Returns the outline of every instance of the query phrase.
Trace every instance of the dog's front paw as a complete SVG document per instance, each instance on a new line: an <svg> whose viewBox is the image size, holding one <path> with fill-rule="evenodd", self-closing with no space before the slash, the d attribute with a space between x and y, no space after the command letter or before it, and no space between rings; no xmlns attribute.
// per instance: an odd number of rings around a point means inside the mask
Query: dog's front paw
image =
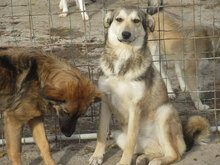
<svg viewBox="0 0 220 165"><path fill-rule="evenodd" d="M67 13L63 13L59 14L59 17L65 17L69 14Z"/></svg>
<svg viewBox="0 0 220 165"><path fill-rule="evenodd" d="M170 99L175 99L176 98L176 94L174 93L169 93L168 96Z"/></svg>
<svg viewBox="0 0 220 165"><path fill-rule="evenodd" d="M206 110L210 108L208 105L204 104L199 104L196 108L200 110Z"/></svg>
<svg viewBox="0 0 220 165"><path fill-rule="evenodd" d="M88 21L89 19L89 17L87 13L86 12L81 14L82 15L82 19L85 21Z"/></svg>
<svg viewBox="0 0 220 165"><path fill-rule="evenodd" d="M101 165L103 161L103 156L94 156L94 155L90 157L89 161L89 165Z"/></svg>

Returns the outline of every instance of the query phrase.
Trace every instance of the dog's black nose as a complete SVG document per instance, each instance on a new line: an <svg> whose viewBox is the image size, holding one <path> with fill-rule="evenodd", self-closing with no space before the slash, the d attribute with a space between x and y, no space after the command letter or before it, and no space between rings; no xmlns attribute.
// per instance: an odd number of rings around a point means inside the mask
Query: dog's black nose
<svg viewBox="0 0 220 165"><path fill-rule="evenodd" d="M129 39L131 35L131 33L127 31L123 31L125 32L122 32L123 39Z"/></svg>

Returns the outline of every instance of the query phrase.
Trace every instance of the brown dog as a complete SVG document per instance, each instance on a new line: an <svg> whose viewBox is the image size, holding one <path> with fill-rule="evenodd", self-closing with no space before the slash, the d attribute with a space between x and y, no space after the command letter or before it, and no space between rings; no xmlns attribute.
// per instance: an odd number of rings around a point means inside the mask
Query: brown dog
<svg viewBox="0 0 220 165"><path fill-rule="evenodd" d="M22 129L24 124L27 123L31 130L36 143L38 146L42 157L46 165L54 165L55 163L51 156L48 142L46 138L45 131L43 125L43 116L45 112L51 109L56 109L62 133L67 136L71 136L75 129L75 127L78 117L84 114L89 105L93 102L100 101L102 96L96 87L73 66L71 64L48 55L44 55L36 51L18 50L16 48L16 52L12 49L7 49L0 52L0 106L4 108L5 130L7 145L7 149L10 160L13 165L20 165L21 161L20 157L21 151L21 145Z"/></svg>
<svg viewBox="0 0 220 165"><path fill-rule="evenodd" d="M183 22L178 16L167 11L157 13L152 16L155 20L155 31L149 35L149 47L153 58L154 64L156 68L161 74L163 79L166 84L170 99L171 98L175 98L176 96L173 90L169 77L166 72L165 67L166 59L168 64L174 64L175 72L177 76L181 90L184 92L189 92L196 109L203 110L209 109L209 105L203 104L200 98L199 87L199 81L201 76L200 71L202 61L202 57L203 58L213 57L213 51L215 48L216 56L219 56L218 52L220 47L220 41L219 37L209 37L213 35L213 29L207 26L195 26L189 22ZM214 36L220 36L220 31L216 26L215 29Z"/></svg>

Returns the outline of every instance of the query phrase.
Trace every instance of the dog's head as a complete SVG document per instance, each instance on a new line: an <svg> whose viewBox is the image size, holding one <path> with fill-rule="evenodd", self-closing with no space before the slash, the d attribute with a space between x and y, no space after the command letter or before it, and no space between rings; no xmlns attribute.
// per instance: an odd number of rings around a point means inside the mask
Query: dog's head
<svg viewBox="0 0 220 165"><path fill-rule="evenodd" d="M101 101L102 95L102 93L94 86L92 84L87 78L83 78L81 77L74 80L69 81L65 82L65 81L61 82L60 84L56 86L48 84L43 87L40 91L40 96L41 96L53 105L53 106L56 110L59 120L59 124L62 132L65 136L69 137L74 133L77 121L77 120L81 115L85 113L88 107L93 103Z"/></svg>
<svg viewBox="0 0 220 165"><path fill-rule="evenodd" d="M133 43L139 40L143 40L150 30L150 32L154 32L154 19L149 15L143 11L134 7L129 7L127 8L121 8L117 9L114 11L108 11L104 20L104 27L109 29L108 30L108 40L112 43L118 44L119 42L121 43L130 44L128 43Z"/></svg>

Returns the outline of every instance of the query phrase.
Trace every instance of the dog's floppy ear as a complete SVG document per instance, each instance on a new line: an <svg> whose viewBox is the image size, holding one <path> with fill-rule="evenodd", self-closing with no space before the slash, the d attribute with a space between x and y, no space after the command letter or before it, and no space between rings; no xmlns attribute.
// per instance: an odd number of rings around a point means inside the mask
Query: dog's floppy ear
<svg viewBox="0 0 220 165"><path fill-rule="evenodd" d="M54 87L53 87L49 85L45 85L44 87L39 90L39 95L45 99L49 100L50 101L61 102L65 102L65 100L64 93Z"/></svg>
<svg viewBox="0 0 220 165"><path fill-rule="evenodd" d="M113 15L114 15L112 10L109 10L106 14L104 20L104 26L105 28L109 28L113 20Z"/></svg>
<svg viewBox="0 0 220 165"><path fill-rule="evenodd" d="M141 10L140 10L139 14L142 20L142 23L143 27L145 30L146 31L150 30L150 32L153 32L155 28L155 23L154 18L150 15L145 12L147 11Z"/></svg>
<svg viewBox="0 0 220 165"><path fill-rule="evenodd" d="M163 0L148 0L148 5L147 14L148 12L151 16L152 15L158 12L163 9L163 3L164 5ZM159 11L158 9L159 7Z"/></svg>
<svg viewBox="0 0 220 165"><path fill-rule="evenodd" d="M147 14L146 17L147 29L148 27L150 31L153 32L155 28L155 22L154 18L150 15Z"/></svg>

